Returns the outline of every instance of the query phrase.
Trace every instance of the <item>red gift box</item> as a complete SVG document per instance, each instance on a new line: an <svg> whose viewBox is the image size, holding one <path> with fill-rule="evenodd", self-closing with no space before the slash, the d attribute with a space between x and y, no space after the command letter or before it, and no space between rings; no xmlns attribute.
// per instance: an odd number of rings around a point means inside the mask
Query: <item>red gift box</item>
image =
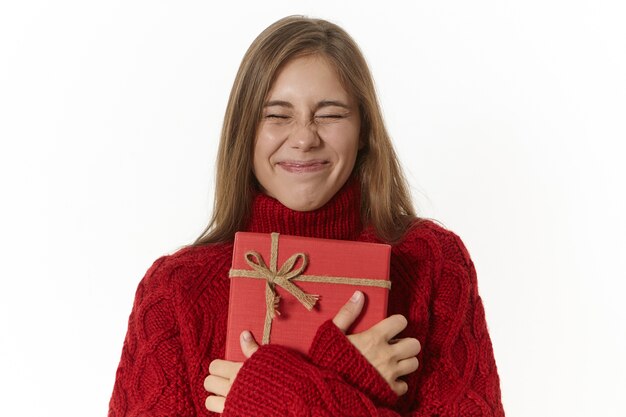
<svg viewBox="0 0 626 417"><path fill-rule="evenodd" d="M235 237L230 287L228 324L225 359L233 361L245 360L240 348L239 336L243 330L250 330L259 344L266 343L278 344L293 348L306 354L318 328L323 322L333 317L355 291L359 290L365 294L365 305L363 311L349 332L356 333L367 329L386 317L388 293L390 288L389 275L390 246L384 244L312 238L285 235L238 232Z"/></svg>

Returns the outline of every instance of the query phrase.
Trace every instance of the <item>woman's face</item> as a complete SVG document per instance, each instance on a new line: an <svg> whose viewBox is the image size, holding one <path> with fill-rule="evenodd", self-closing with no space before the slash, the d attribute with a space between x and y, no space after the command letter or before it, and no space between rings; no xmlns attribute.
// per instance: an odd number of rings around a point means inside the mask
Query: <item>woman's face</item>
<svg viewBox="0 0 626 417"><path fill-rule="evenodd" d="M322 56L314 55L292 59L280 70L266 100L255 140L253 163L254 173L265 194L275 198L288 208L299 211L315 210L328 202L346 182L353 170L359 146L360 117L356 100L343 87L333 67Z"/></svg>

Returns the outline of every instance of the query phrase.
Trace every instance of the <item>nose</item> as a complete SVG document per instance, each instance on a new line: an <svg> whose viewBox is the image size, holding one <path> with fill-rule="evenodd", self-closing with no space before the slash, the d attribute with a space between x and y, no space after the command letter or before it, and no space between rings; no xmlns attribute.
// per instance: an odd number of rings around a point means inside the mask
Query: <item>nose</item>
<svg viewBox="0 0 626 417"><path fill-rule="evenodd" d="M292 148L296 148L302 151L307 151L320 145L320 138L317 131L317 125L313 122L307 122L303 123L301 122L297 123L290 135L289 139L289 143Z"/></svg>

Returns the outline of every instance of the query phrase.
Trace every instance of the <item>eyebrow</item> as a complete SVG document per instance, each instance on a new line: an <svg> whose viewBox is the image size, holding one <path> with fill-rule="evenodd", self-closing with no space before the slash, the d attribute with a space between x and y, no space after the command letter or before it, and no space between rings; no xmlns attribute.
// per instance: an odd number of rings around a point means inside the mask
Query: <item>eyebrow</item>
<svg viewBox="0 0 626 417"><path fill-rule="evenodd" d="M333 106L344 108L349 110L350 106L340 101L336 100L323 100L319 102L315 105L315 110L319 110L321 108ZM294 108L293 104L287 101L279 100L273 100L264 104L264 108L269 107L275 106L279 106L289 108Z"/></svg>
<svg viewBox="0 0 626 417"><path fill-rule="evenodd" d="M344 108L348 110L351 108L346 104L340 101L332 100L326 100L319 102L316 107L316 110L321 109L319 108L334 106Z"/></svg>
<svg viewBox="0 0 626 417"><path fill-rule="evenodd" d="M293 108L293 106L290 102L286 101L278 100L271 100L273 101L266 102L264 105L264 107L268 107L279 106L284 107Z"/></svg>

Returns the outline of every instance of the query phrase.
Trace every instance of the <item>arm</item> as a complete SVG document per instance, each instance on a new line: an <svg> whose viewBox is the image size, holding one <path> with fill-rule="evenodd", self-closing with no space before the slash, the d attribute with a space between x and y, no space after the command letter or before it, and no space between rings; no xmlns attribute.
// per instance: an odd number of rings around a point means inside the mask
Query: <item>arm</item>
<svg viewBox="0 0 626 417"><path fill-rule="evenodd" d="M395 339L394 337L406 327L407 321L402 315L394 315L381 321L366 331L350 335L346 338L344 334L361 312L364 304L364 297L358 290L339 311L333 319L328 321L321 326L315 340L322 340L314 345L320 346L317 350L322 358L328 356L334 357L340 355L347 359L349 357L336 349L343 349L341 342L345 343L350 350L359 350L353 357L356 361L348 361L343 365L353 368L361 368L363 372L358 372L356 377L345 382L359 389L361 385L366 389L373 388L371 392L373 396L381 395L381 399L393 404L398 395L404 395L408 388L407 383L399 378L417 371L418 362L416 357L420 349L420 343L414 338ZM218 359L211 362L209 369L210 374L204 381L205 390L212 394L206 400L205 405L208 410L220 413L224 412L224 403L243 363ZM245 358L250 358L258 349L258 345L249 331L244 331L240 336L240 347ZM354 376L347 372L346 377Z"/></svg>
<svg viewBox="0 0 626 417"><path fill-rule="evenodd" d="M160 258L151 267L138 287L118 368L113 392L109 407L109 417L172 416L196 416L191 399L191 394L187 378L173 302L171 298L172 294L167 283L166 269L163 265L166 258Z"/></svg>
<svg viewBox="0 0 626 417"><path fill-rule="evenodd" d="M335 372L321 368L311 363L307 357L295 351L279 345L264 345L259 348L244 364L231 388L225 403L224 417L237 416L368 416L397 416L398 414L388 409L378 407L363 393L348 384Z"/></svg>
<svg viewBox="0 0 626 417"><path fill-rule="evenodd" d="M327 369L336 372L346 383L367 395L375 404L391 408L395 405L398 399L398 394L392 390L389 384L374 366L370 364L367 360L337 326L330 320L321 325L308 353L312 363L323 369Z"/></svg>

